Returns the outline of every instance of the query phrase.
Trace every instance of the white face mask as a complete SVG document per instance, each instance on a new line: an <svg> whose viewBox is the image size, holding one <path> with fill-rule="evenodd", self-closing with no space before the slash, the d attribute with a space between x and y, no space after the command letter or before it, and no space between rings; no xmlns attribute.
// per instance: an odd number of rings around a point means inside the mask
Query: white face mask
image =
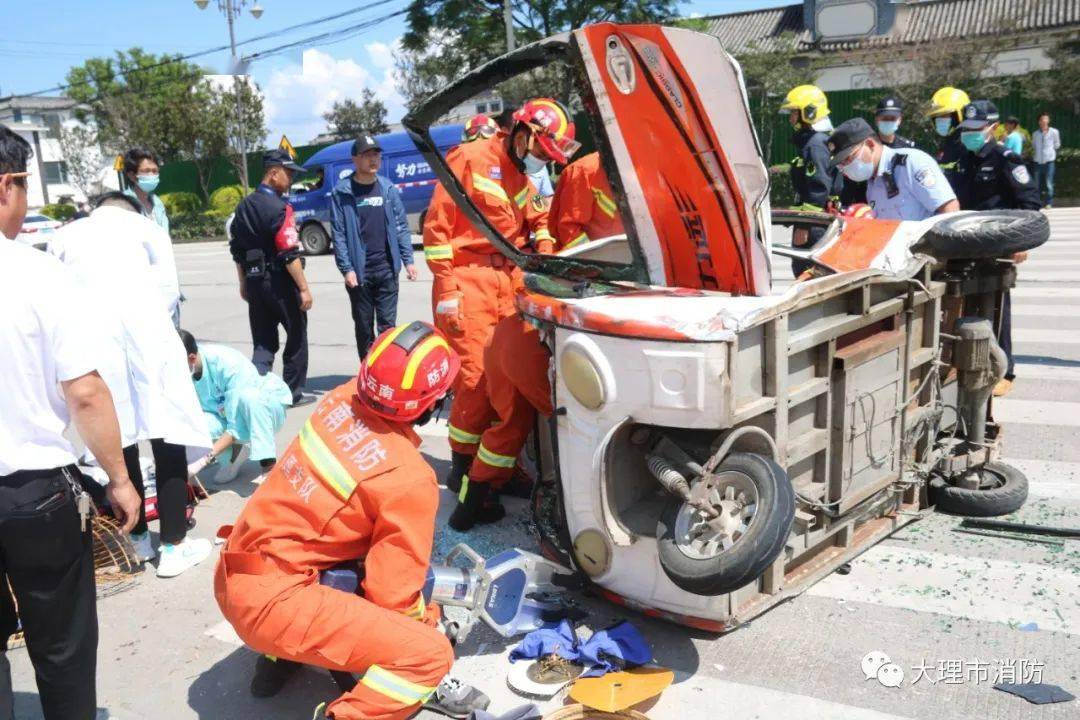
<svg viewBox="0 0 1080 720"><path fill-rule="evenodd" d="M869 180L873 174L874 170L874 166L873 162L864 160L855 155L851 161L841 167L841 171L845 177L855 182L863 182ZM858 152L862 153L860 148Z"/></svg>
<svg viewBox="0 0 1080 720"><path fill-rule="evenodd" d="M529 152L524 157L523 162L525 167L526 173L531 175L540 171L546 167L546 162Z"/></svg>

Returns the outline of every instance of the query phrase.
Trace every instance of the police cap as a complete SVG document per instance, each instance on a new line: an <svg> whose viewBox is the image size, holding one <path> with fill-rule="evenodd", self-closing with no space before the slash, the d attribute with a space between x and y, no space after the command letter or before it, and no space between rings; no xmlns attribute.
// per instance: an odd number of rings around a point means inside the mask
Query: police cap
<svg viewBox="0 0 1080 720"><path fill-rule="evenodd" d="M835 168L847 158L861 142L874 135L874 131L864 118L852 118L841 123L828 138L827 146L832 157L830 167Z"/></svg>
<svg viewBox="0 0 1080 720"><path fill-rule="evenodd" d="M303 169L300 165L296 164L289 153L286 150L279 148L266 151L263 155L263 165L264 169L268 169L272 167L279 166L291 171L302 171Z"/></svg>
<svg viewBox="0 0 1080 720"><path fill-rule="evenodd" d="M962 111L962 119L961 127L969 129L980 129L989 124L995 123L999 121L1000 115L996 106L990 100L974 100L964 107Z"/></svg>

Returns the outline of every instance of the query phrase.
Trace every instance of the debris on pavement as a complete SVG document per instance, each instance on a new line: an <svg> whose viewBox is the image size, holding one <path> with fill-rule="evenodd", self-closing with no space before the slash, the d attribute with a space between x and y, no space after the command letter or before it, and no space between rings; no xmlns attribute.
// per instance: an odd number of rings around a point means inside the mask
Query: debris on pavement
<svg viewBox="0 0 1080 720"><path fill-rule="evenodd" d="M476 710L471 713L468 720L541 720L542 714L538 707L532 703L528 703L514 708L504 713L496 715L486 710Z"/></svg>
<svg viewBox="0 0 1080 720"><path fill-rule="evenodd" d="M569 691L569 697L588 707L607 712L614 712L626 709L657 696L670 686L674 679L674 671L654 666L647 666L607 674L601 677L583 677L574 682Z"/></svg>
<svg viewBox="0 0 1080 720"><path fill-rule="evenodd" d="M1056 685L1031 682L1017 684L1013 683L1000 683L993 685L994 689L1018 696L1036 705L1074 701L1075 696Z"/></svg>

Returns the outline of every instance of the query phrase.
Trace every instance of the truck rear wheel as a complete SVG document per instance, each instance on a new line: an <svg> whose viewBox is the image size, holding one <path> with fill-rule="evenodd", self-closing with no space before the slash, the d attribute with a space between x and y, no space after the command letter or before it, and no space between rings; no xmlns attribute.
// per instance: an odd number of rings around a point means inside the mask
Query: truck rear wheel
<svg viewBox="0 0 1080 720"><path fill-rule="evenodd" d="M679 588L700 595L717 595L738 589L760 577L782 552L789 535L795 512L795 494L786 472L770 458L752 453L733 453L705 480L708 504L718 513L715 517L672 496L662 512L657 528L659 559L664 572Z"/></svg>
<svg viewBox="0 0 1080 720"><path fill-rule="evenodd" d="M318 222L312 222L303 226L300 232L300 241L306 253L310 255L320 255L329 252L330 242L329 236Z"/></svg>
<svg viewBox="0 0 1080 720"><path fill-rule="evenodd" d="M988 462L980 471L980 486L976 489L959 487L948 483L944 478L935 476L931 479L930 488L937 510L963 516L980 517L990 517L1004 515L1017 511L1026 501L1029 489L1026 475L1004 462Z"/></svg>
<svg viewBox="0 0 1080 720"><path fill-rule="evenodd" d="M1048 219L1042 212L1027 210L992 210L969 213L943 218L912 246L912 251L930 255L940 260L998 258L1007 257L1015 253L1030 250L1048 241L1050 231Z"/></svg>

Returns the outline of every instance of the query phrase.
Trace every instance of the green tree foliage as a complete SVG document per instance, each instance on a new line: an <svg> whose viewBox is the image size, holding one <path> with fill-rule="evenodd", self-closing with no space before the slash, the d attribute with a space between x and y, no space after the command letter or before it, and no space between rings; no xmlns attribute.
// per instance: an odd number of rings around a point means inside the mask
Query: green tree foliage
<svg viewBox="0 0 1080 720"><path fill-rule="evenodd" d="M209 173L215 159L224 155L238 168L236 108L237 87L232 84L222 87L206 79L207 70L171 55L153 55L137 47L126 51L117 51L112 58L93 58L71 69L67 76L69 96L88 108L80 114L92 117L99 143L116 153L136 145L148 146L165 161L190 160L195 162L204 196L210 181ZM260 147L266 132L262 99L255 84L242 82L239 86L244 130L244 146L250 150Z"/></svg>
<svg viewBox="0 0 1080 720"><path fill-rule="evenodd" d="M354 138L362 134L381 134L389 131L387 120L387 108L371 89L364 87L359 103L351 99L333 103L332 109L323 115L323 119L327 122L329 134L341 140Z"/></svg>
<svg viewBox="0 0 1080 720"><path fill-rule="evenodd" d="M468 66L462 52L455 43L452 35L446 32L434 31L430 33L425 47L419 50L400 48L395 52L395 84L398 91L404 99L407 108L414 109L425 99L437 91L445 87L460 75L462 68Z"/></svg>
<svg viewBox="0 0 1080 720"><path fill-rule="evenodd" d="M767 166L772 164L771 151L778 124L776 119L787 92L795 86L813 83L818 66L818 62L799 54L798 42L794 33L785 33L770 42L768 46L754 44L736 58L742 67L752 112Z"/></svg>
<svg viewBox="0 0 1080 720"><path fill-rule="evenodd" d="M1031 97L1080 115L1080 39L1074 37L1059 41L1047 52L1053 64L1051 70L1033 74L1028 77L1028 89Z"/></svg>

